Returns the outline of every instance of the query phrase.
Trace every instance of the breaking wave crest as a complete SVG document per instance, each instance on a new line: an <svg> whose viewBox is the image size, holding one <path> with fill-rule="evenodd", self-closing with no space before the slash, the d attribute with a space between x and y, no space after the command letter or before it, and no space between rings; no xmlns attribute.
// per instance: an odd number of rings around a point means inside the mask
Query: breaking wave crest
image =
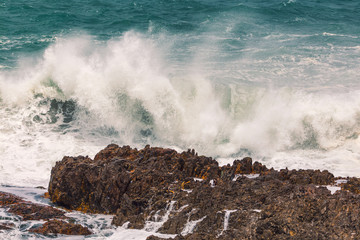
<svg viewBox="0 0 360 240"><path fill-rule="evenodd" d="M231 81L214 81L190 63L178 72L166 54L173 46L131 31L119 38L100 43L88 36L82 36L57 39L56 43L46 49L41 57L22 60L15 70L0 70L0 151L5 161L0 162L0 184L46 185L52 164L64 155L93 154L110 142L141 147L146 144L173 147L179 149L195 148L199 153L217 157L226 164L226 159L250 155L275 167L327 168L338 174L358 176L359 162L360 104L360 90L338 91L324 89L320 91L283 87L266 87ZM15 181L13 174L16 170L25 174L17 174ZM342 161L345 156L347 162Z"/></svg>

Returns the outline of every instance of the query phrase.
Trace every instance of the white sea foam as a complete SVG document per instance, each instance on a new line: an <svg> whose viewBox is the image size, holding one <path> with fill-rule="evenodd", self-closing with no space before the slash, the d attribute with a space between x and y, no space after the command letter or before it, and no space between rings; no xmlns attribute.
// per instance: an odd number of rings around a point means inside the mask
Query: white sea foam
<svg viewBox="0 0 360 240"><path fill-rule="evenodd" d="M332 194L333 194L337 191L341 190L341 187L328 185L326 187L331 193Z"/></svg>
<svg viewBox="0 0 360 240"><path fill-rule="evenodd" d="M230 217L230 214L237 211L238 210L223 210L225 211L224 220L223 229L217 237L220 237L224 232L224 231L228 230L229 221Z"/></svg>
<svg viewBox="0 0 360 240"><path fill-rule="evenodd" d="M238 64L237 76L252 81L251 85L240 82L214 81L208 79L219 77L217 70L205 74L199 61L205 58L196 56L193 64L182 66L182 71L174 70L167 62L166 52L173 50L167 45L158 46L164 42L133 32L129 32L120 38L110 40L104 44L99 44L88 36L69 38L59 38L36 60L23 60L14 71L0 71L0 184L27 186L47 185L52 166L65 155L87 155L91 157L108 143L112 142L140 147L148 143L160 146L171 146L180 149L194 148L201 154L221 158L223 164L231 163L233 159L249 155L271 167L308 168L328 169L337 175L347 175L359 176L360 162L360 152L358 136L360 132L360 92L356 86L350 90L344 86L342 91L334 90L339 84L325 88L315 79L329 80L343 73L346 79L353 79L360 75L353 68L358 61L350 61L345 73L330 62L339 60L341 55L330 58L283 56L279 59L256 59L246 53L244 57L229 64ZM289 83L299 81L302 85L309 69L318 72L314 76L316 85L308 89L273 86L268 88L263 87L268 80L287 79ZM52 99L62 102L72 100L76 108L71 121L63 123L64 117L61 111L50 112ZM264 51L265 46L248 46ZM290 65L284 66L284 61Z"/></svg>
<svg viewBox="0 0 360 240"><path fill-rule="evenodd" d="M168 234L164 234L149 232L144 230L124 229L119 228L114 234L107 238L105 239L114 240L145 240L147 237L152 235L160 237L166 239L173 238L177 236L175 235ZM96 238L89 238L92 239L98 239Z"/></svg>
<svg viewBox="0 0 360 240"><path fill-rule="evenodd" d="M197 224L204 220L207 216L203 216L202 218L195 220L190 220L191 216L198 210L196 209L192 209L190 213L187 214L188 216L187 222L184 227L181 233L182 236L185 236L189 234L193 233L194 230Z"/></svg>
<svg viewBox="0 0 360 240"><path fill-rule="evenodd" d="M199 178L194 178L193 177L194 181L198 181L201 182L205 179Z"/></svg>
<svg viewBox="0 0 360 240"><path fill-rule="evenodd" d="M336 186L347 183L349 181L346 179L337 179L336 181L335 179L335 184Z"/></svg>
<svg viewBox="0 0 360 240"><path fill-rule="evenodd" d="M164 223L168 220L170 215L173 210L173 207L175 203L175 201L171 201L168 205L166 209L165 213L163 216L159 216L157 212L154 217L155 219L155 221L151 221L149 220L145 222L144 230L148 232L152 232L154 233L158 231Z"/></svg>
<svg viewBox="0 0 360 240"><path fill-rule="evenodd" d="M202 221L207 217L205 216L197 220L188 221L184 227L181 233L182 236L185 236L191 233L193 233L194 230L197 224Z"/></svg>
<svg viewBox="0 0 360 240"><path fill-rule="evenodd" d="M256 178L260 176L260 174L236 174L232 180L232 181L236 181L240 176L242 176L252 179Z"/></svg>

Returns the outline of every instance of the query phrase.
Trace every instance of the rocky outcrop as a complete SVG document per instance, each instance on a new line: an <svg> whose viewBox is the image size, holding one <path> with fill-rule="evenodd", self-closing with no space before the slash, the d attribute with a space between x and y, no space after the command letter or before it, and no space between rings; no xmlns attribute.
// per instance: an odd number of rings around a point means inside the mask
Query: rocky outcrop
<svg viewBox="0 0 360 240"><path fill-rule="evenodd" d="M349 178L343 185L342 183L342 188L351 192L355 193L360 194L360 179L358 178Z"/></svg>
<svg viewBox="0 0 360 240"><path fill-rule="evenodd" d="M5 207L7 210L9 212L16 215L21 216L23 221L32 220L47 220L55 218L61 218L65 219L65 212L56 208L40 204L36 204L26 201L19 197L9 193L4 192L0 192L0 207Z"/></svg>
<svg viewBox="0 0 360 240"><path fill-rule="evenodd" d="M169 234L177 234L176 239L287 239L291 237L295 239L352 239L360 234L360 197L353 191L342 190L332 194L326 186L334 184L334 176L327 171L311 170L293 170L283 169L279 171L267 168L258 162L253 163L251 157L233 161L233 165L219 167L217 162L211 158L197 155L194 150L178 153L172 149L154 148L147 146L143 149L139 150L126 146L122 147L112 144L97 154L93 160L87 157L64 157L52 170L49 191L51 200L58 205L86 212L115 214L112 224ZM351 186L358 186L356 180L350 180ZM154 235L148 239L158 239Z"/></svg>
<svg viewBox="0 0 360 240"><path fill-rule="evenodd" d="M64 215L66 212L50 206L39 204L32 203L12 194L4 192L0 192L0 207L5 209L8 212L21 217L22 221L37 220L42 220L46 221L43 225L37 228L28 230L31 232L42 234L55 234L80 235L88 235L92 233L86 228L78 224L70 223L63 221L70 219ZM11 223L0 223L0 230L11 230L15 228L15 224Z"/></svg>
<svg viewBox="0 0 360 240"><path fill-rule="evenodd" d="M0 230L12 230L13 229L15 225L12 223L1 223L0 226Z"/></svg>
<svg viewBox="0 0 360 240"><path fill-rule="evenodd" d="M49 188L50 197L53 202L70 209L81 210L87 212L110 213L116 213L119 209L124 214L136 215L141 213L160 198L173 196L183 184L187 183L187 178L193 178L210 179L219 176L219 172L218 163L210 158L197 156L191 151L179 154L175 151L170 149L154 148L147 147L141 150L132 149L127 146L120 148L116 145L109 145L108 147L96 155L94 161L86 157L66 157L53 168ZM167 205L164 201L161 206Z"/></svg>
<svg viewBox="0 0 360 240"><path fill-rule="evenodd" d="M76 224L59 220L50 220L44 224L40 227L31 229L28 231L31 232L38 233L44 235L55 235L59 234L72 235L88 235L92 234L90 230L86 228L79 224Z"/></svg>

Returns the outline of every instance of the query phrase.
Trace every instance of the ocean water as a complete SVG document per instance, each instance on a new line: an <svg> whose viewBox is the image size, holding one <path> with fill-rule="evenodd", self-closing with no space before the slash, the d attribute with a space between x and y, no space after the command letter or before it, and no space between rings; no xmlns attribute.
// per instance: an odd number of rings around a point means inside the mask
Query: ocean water
<svg viewBox="0 0 360 240"><path fill-rule="evenodd" d="M360 2L356 0L226 0L183 0L151 1L147 0L119 1L112 0L70 1L1 0L0 5L0 184L21 187L47 186L52 166L65 155L88 155L92 157L109 143L142 147L147 144L184 150L192 147L200 154L214 157L222 164L231 163L233 159L250 156L270 167L283 168L327 169L336 175L360 177Z"/></svg>

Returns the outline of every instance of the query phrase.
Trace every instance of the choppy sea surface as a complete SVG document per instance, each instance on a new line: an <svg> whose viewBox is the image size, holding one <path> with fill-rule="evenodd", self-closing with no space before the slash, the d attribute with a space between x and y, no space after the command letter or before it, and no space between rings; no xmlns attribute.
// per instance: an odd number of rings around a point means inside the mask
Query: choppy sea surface
<svg viewBox="0 0 360 240"><path fill-rule="evenodd" d="M112 0L70 1L1 0L0 5L0 185L23 187L47 186L52 166L65 155L87 155L91 156L110 143L142 147L147 144L184 150L192 147L200 154L215 157L222 164L231 163L233 159L250 156L270 167L285 168L327 169L336 175L360 177L360 2L356 0L330 0L326 1L304 0L181 0L151 1L147 0L119 1Z"/></svg>

